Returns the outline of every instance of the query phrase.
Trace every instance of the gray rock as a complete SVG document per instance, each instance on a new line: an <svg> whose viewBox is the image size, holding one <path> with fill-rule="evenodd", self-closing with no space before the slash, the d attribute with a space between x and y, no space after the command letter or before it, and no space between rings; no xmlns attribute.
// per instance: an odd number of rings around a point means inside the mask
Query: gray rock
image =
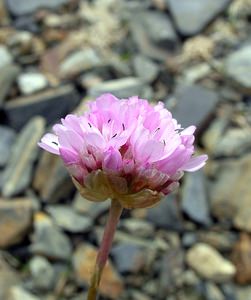
<svg viewBox="0 0 251 300"><path fill-rule="evenodd" d="M55 283L54 276L55 278L55 272L52 266L49 261L45 258L41 256L35 256L30 260L29 265L29 267L32 278L32 282L34 287L39 290L48 291L52 289Z"/></svg>
<svg viewBox="0 0 251 300"><path fill-rule="evenodd" d="M135 19L136 17L138 21L140 21L144 28L151 41L155 44L159 46L161 46L165 48L171 48L171 49L175 48L175 44L177 43L177 36L172 24L172 23L167 14L164 13L159 11L152 11L148 10L150 11L145 11L141 12L138 14L136 14Z"/></svg>
<svg viewBox="0 0 251 300"><path fill-rule="evenodd" d="M145 90L148 86L140 79L135 77L129 77L125 78L106 81L100 84L98 84L90 88L89 93L90 97L97 97L104 93L110 92L111 93L120 98L126 98L131 96L136 95L143 97L145 92Z"/></svg>
<svg viewBox="0 0 251 300"><path fill-rule="evenodd" d="M181 86L176 89L175 94L175 98L177 102L176 106L174 107L172 111L174 118L176 118L183 127L189 126L193 124L197 126L201 126L210 116L213 112L219 99L217 94L213 91L207 89L199 85L189 85L187 86Z"/></svg>
<svg viewBox="0 0 251 300"><path fill-rule="evenodd" d="M111 253L114 259L117 270L121 273L137 273L145 269L147 258L147 253L146 249L143 248L138 245L130 243L125 243L117 245L113 248Z"/></svg>
<svg viewBox="0 0 251 300"><path fill-rule="evenodd" d="M186 174L185 179L185 183L182 190L182 207L184 212L194 221L204 225L211 225L210 211L207 197L207 193L205 185L205 177L203 171L196 171L198 172Z"/></svg>
<svg viewBox="0 0 251 300"><path fill-rule="evenodd" d="M178 0L180 1L172 0L166 0L169 8L179 31L182 35L190 36L198 33L202 31L207 24L216 17L219 13L223 11L230 2L230 0L202 0L204 1L196 0Z"/></svg>
<svg viewBox="0 0 251 300"><path fill-rule="evenodd" d="M10 289L9 295L7 299L8 300L40 300L42 299L30 293L24 289L20 286L15 286Z"/></svg>
<svg viewBox="0 0 251 300"><path fill-rule="evenodd" d="M161 228L165 228L165 229L178 231L182 230L183 227L181 217L179 211L177 202L174 197L170 195L162 199L158 205L152 208L147 211L147 215L146 217L148 221L152 223L156 226Z"/></svg>
<svg viewBox="0 0 251 300"><path fill-rule="evenodd" d="M91 218L87 216L84 216L79 214L75 211L68 205L52 205L46 207L46 211L51 215L57 225L65 230L75 233L79 232L84 233L89 231L93 224Z"/></svg>
<svg viewBox="0 0 251 300"><path fill-rule="evenodd" d="M141 55L134 56L133 63L136 75L144 81L149 82L151 82L155 80L158 74L159 70L159 69L156 63L153 62L153 61L146 57Z"/></svg>
<svg viewBox="0 0 251 300"><path fill-rule="evenodd" d="M64 78L68 78L77 75L82 72L93 68L99 66L102 62L100 58L97 54L93 49L89 48L90 49L80 50L71 54L63 61L62 62L59 69L60 76Z"/></svg>
<svg viewBox="0 0 251 300"><path fill-rule="evenodd" d="M24 95L28 95L34 93L43 89L47 86L48 83L46 78L43 74L33 72L35 73L24 73L20 74L17 80L17 81L19 88Z"/></svg>
<svg viewBox="0 0 251 300"><path fill-rule="evenodd" d="M8 65L12 63L13 59L12 56L8 50L4 45L0 45L0 68L2 72L2 68L3 68Z"/></svg>
<svg viewBox="0 0 251 300"><path fill-rule="evenodd" d="M4 109L11 126L18 130L29 120L35 115L39 115L43 116L46 120L48 124L53 124L57 120L73 110L77 105L80 99L78 94L75 88L71 85L65 85L60 87L47 90L48 91L41 92L34 95L26 96L17 98L7 102L4 106Z"/></svg>
<svg viewBox="0 0 251 300"><path fill-rule="evenodd" d="M17 285L20 281L20 279L17 273L6 263L2 257L0 257L0 300L6 300L9 293L10 288L13 286Z"/></svg>
<svg viewBox="0 0 251 300"><path fill-rule="evenodd" d="M158 47L152 43L143 25L140 21L133 17L130 21L130 29L132 33L132 37L134 42L139 50L139 52L143 54L143 55L161 62L165 62L166 61L168 57L168 53L167 51L163 49Z"/></svg>
<svg viewBox="0 0 251 300"><path fill-rule="evenodd" d="M9 159L10 155L10 149L11 149L16 136L15 132L11 129L5 126L0 126L0 134L1 138L0 149L0 167L4 167L7 163Z"/></svg>
<svg viewBox="0 0 251 300"><path fill-rule="evenodd" d="M35 0L37 1L29 0L7 0L7 5L9 9L10 13L16 16L20 16L33 13L40 8L47 8L54 9L64 4L68 4L68 0L52 0L54 1L48 0Z"/></svg>
<svg viewBox="0 0 251 300"><path fill-rule="evenodd" d="M26 187L30 184L32 177L32 172L33 164L37 156L38 150L37 142L38 142L44 132L45 123L43 118L39 117L35 117L30 120L20 133L15 143L12 148L11 153L11 159L8 164L3 174L2 195L6 197L10 197L18 194L24 191Z"/></svg>
<svg viewBox="0 0 251 300"><path fill-rule="evenodd" d="M12 199L12 201L6 200L1 199L0 204L0 228L1 232L0 241L0 248L5 248L15 244L21 240L26 235L28 230L32 226L32 221L33 209L32 200L28 198L19 198L15 199Z"/></svg>
<svg viewBox="0 0 251 300"><path fill-rule="evenodd" d="M217 217L220 221L229 222L231 226L234 221L235 226L244 230L251 231L250 212L250 201L251 187L249 179L251 175L251 155L247 155L239 159L223 162L221 164L217 173L217 179L210 189L211 210L215 217Z"/></svg>
<svg viewBox="0 0 251 300"><path fill-rule="evenodd" d="M181 280L180 282L181 277L184 272L184 254L181 248L170 248L167 252L162 258L161 263L161 268L159 286L159 296L164 298L166 294L167 295L174 292L180 285L181 287Z"/></svg>
<svg viewBox="0 0 251 300"><path fill-rule="evenodd" d="M70 259L72 252L71 242L70 241L66 234L61 231L60 228L53 224L49 218L43 215L35 220L35 230L34 234L32 238L32 243L30 247L32 252L38 255L41 255L52 259L65 260Z"/></svg>
<svg viewBox="0 0 251 300"><path fill-rule="evenodd" d="M249 91L250 93L251 87L251 64L250 60L251 50L251 45L247 45L242 47L238 50L229 55L226 59L225 64L225 69L226 75L233 79L239 86Z"/></svg>
<svg viewBox="0 0 251 300"><path fill-rule="evenodd" d="M0 77L0 106L1 106L9 92L12 85L16 79L20 71L20 69L17 65L11 64L10 64L1 68Z"/></svg>
<svg viewBox="0 0 251 300"><path fill-rule="evenodd" d="M235 267L232 263L221 256L221 254L212 247L203 243L199 243L194 246L187 252L186 259L189 266L193 269L203 278L211 280L215 282L226 282L232 279L236 271Z"/></svg>

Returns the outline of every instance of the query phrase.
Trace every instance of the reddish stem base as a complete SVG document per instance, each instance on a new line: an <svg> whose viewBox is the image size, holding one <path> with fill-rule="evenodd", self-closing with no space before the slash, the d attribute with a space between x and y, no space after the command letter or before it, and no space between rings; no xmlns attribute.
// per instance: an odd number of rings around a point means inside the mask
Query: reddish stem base
<svg viewBox="0 0 251 300"><path fill-rule="evenodd" d="M98 289L104 267L108 258L116 228L120 218L123 209L119 202L119 201L115 199L111 201L111 205L109 214L107 222L105 228L100 248L97 257L93 275L92 276L89 289L88 292L87 300L96 300L97 298L98 293Z"/></svg>

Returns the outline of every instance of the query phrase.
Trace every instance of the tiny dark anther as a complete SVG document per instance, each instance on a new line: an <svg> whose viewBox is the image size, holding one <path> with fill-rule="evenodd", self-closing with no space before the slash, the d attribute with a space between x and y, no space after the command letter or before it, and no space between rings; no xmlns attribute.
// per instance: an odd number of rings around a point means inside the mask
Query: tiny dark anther
<svg viewBox="0 0 251 300"><path fill-rule="evenodd" d="M53 144L58 145L58 143L54 141L52 141Z"/></svg>
<svg viewBox="0 0 251 300"><path fill-rule="evenodd" d="M117 135L117 133L113 135L112 138L116 137Z"/></svg>
<svg viewBox="0 0 251 300"><path fill-rule="evenodd" d="M92 126L88 121L88 125L90 126L91 129L92 127Z"/></svg>
<svg viewBox="0 0 251 300"><path fill-rule="evenodd" d="M123 122L122 124L123 130L125 130L125 126Z"/></svg>

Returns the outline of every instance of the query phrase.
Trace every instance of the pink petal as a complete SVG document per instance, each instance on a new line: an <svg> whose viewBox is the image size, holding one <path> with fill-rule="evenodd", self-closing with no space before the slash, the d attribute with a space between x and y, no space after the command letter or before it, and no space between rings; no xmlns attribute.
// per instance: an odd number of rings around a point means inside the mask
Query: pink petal
<svg viewBox="0 0 251 300"><path fill-rule="evenodd" d="M59 149L60 155L66 165L69 164L75 163L79 161L79 156L74 152L69 149L65 148L61 148Z"/></svg>
<svg viewBox="0 0 251 300"><path fill-rule="evenodd" d="M97 148L99 148L101 149L105 147L105 142L103 136L100 134L95 133L91 132L84 134L84 139L88 147L88 144Z"/></svg>
<svg viewBox="0 0 251 300"><path fill-rule="evenodd" d="M42 137L41 142L38 143L39 146L45 150L49 151L51 153L59 155L59 146L58 137L56 135L49 133L47 134L46 134Z"/></svg>
<svg viewBox="0 0 251 300"><path fill-rule="evenodd" d="M187 163L182 166L182 170L191 172L196 171L204 166L206 161L208 158L208 156L206 155L199 155L201 156L193 157L187 162Z"/></svg>
<svg viewBox="0 0 251 300"><path fill-rule="evenodd" d="M111 148L104 154L103 167L106 170L116 171L120 171L122 167L122 158L120 153L117 149Z"/></svg>

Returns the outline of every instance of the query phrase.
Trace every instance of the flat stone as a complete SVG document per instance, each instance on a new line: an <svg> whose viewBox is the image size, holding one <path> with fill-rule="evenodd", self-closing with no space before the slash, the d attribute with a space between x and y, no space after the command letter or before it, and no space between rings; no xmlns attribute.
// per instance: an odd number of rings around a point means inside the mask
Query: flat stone
<svg viewBox="0 0 251 300"><path fill-rule="evenodd" d="M140 79L135 77L126 77L128 78L117 79L106 81L100 84L98 84L90 88L88 92L90 96L95 98L99 96L104 93L108 93L109 92L120 98L127 98L131 96L137 95L143 97L146 86L144 82Z"/></svg>
<svg viewBox="0 0 251 300"><path fill-rule="evenodd" d="M238 286L236 289L236 299L241 300L251 300L251 288L249 284L248 286L244 286L242 287Z"/></svg>
<svg viewBox="0 0 251 300"><path fill-rule="evenodd" d="M144 81L149 82L151 82L155 80L158 74L159 70L159 69L156 63L155 63L150 59L146 57L141 55L134 56L133 63L136 75Z"/></svg>
<svg viewBox="0 0 251 300"><path fill-rule="evenodd" d="M68 1L66 0L52 0L54 1L46 0L35 0L37 1L29 0L7 0L7 5L10 12L12 14L16 16L20 16L33 13L37 10L41 8L45 8L54 9L60 6L68 3Z"/></svg>
<svg viewBox="0 0 251 300"><path fill-rule="evenodd" d="M20 279L18 275L5 261L1 256L0 258L0 299L3 300L7 299L8 294L11 287L17 285L20 281Z"/></svg>
<svg viewBox="0 0 251 300"><path fill-rule="evenodd" d="M182 189L182 208L185 213L194 221L206 226L211 224L210 212L207 194L205 183L205 177L203 171L198 171L194 173L189 173L185 175L185 181L184 185Z"/></svg>
<svg viewBox="0 0 251 300"><path fill-rule="evenodd" d="M217 144L213 153L216 157L234 157L243 155L250 151L251 147L251 133L249 129L243 128L232 128L224 132L224 134L219 140Z"/></svg>
<svg viewBox="0 0 251 300"><path fill-rule="evenodd" d="M36 289L44 291L48 291L52 289L55 283L55 272L52 266L48 260L44 257L40 256L34 256L29 262L29 269L32 277L32 281L33 285Z"/></svg>
<svg viewBox="0 0 251 300"><path fill-rule="evenodd" d="M39 160L36 170L33 182L33 187L39 194L41 198L45 201L50 203L54 203L63 198L67 198L70 194L74 188L72 181L60 157L47 152L42 150L42 154ZM48 172L50 175L50 180L48 180Z"/></svg>
<svg viewBox="0 0 251 300"><path fill-rule="evenodd" d="M215 282L225 282L231 280L235 274L236 270L234 265L229 261L223 258L219 252L212 247L203 243L199 243L189 249L187 253L186 258L188 265L198 273L202 277L206 279L211 280Z"/></svg>
<svg viewBox="0 0 251 300"><path fill-rule="evenodd" d="M59 205L51 205L46 207L46 211L50 214L57 225L63 229L73 233L78 233L76 232L84 233L90 231L91 228L93 224L91 218L86 216L81 215L79 214L75 211L68 205L61 205L57 204Z"/></svg>
<svg viewBox="0 0 251 300"><path fill-rule="evenodd" d="M15 244L19 242L26 235L29 228L31 227L32 223L33 207L32 200L27 198L18 198L16 199L8 200L0 199L0 228L1 232L0 241L0 248L5 248Z"/></svg>
<svg viewBox="0 0 251 300"><path fill-rule="evenodd" d="M91 245L87 244L80 244L77 248L74 254L73 259L73 266L75 271L76 277L80 284L89 284L90 279L93 271L97 254L97 249ZM123 281L122 280L112 264L109 260L104 268L103 273L100 284L100 294L115 300L120 298L124 289Z"/></svg>
<svg viewBox="0 0 251 300"><path fill-rule="evenodd" d="M73 207L78 213L83 214L87 216L91 217L92 220L95 220L107 212L109 211L110 205L109 201L97 202L93 202L83 198L78 192L77 192L73 202Z"/></svg>
<svg viewBox="0 0 251 300"><path fill-rule="evenodd" d="M174 292L177 288L181 286L181 282L180 280L184 271L184 254L182 250L183 249L171 247L163 257L162 256L161 263L161 267L159 285L159 296L163 297L163 298L167 295Z"/></svg>
<svg viewBox="0 0 251 300"><path fill-rule="evenodd" d="M221 139L224 138L224 135L228 126L229 120L229 118L223 117L215 119L213 122L211 122L209 127L203 135L202 138L203 144L206 148L208 152L210 152L213 156L215 153L219 143L221 143Z"/></svg>
<svg viewBox="0 0 251 300"><path fill-rule="evenodd" d="M12 56L8 50L8 48L6 46L2 45L0 45L0 68L2 72L2 68L12 63L13 59Z"/></svg>
<svg viewBox="0 0 251 300"><path fill-rule="evenodd" d="M196 0L178 0L180 1L172 0L166 0L171 13L173 17L179 32L183 35L189 36L194 35L202 31L208 23L216 17L219 13L223 12L226 7L230 2L230 0L202 0L204 1Z"/></svg>
<svg viewBox="0 0 251 300"><path fill-rule="evenodd" d="M149 10L147 11L143 11L135 15L135 18L140 21L150 39L155 45L166 48L171 48L171 49L175 48L175 44L177 43L177 36L175 30L171 21L166 13L159 11L153 11Z"/></svg>
<svg viewBox="0 0 251 300"><path fill-rule="evenodd" d="M251 64L250 60L251 50L251 45L245 45L228 56L225 61L225 71L227 76L228 76L236 82L240 87L245 89L250 92L251 90L251 78L250 80L251 72Z"/></svg>
<svg viewBox="0 0 251 300"><path fill-rule="evenodd" d="M17 195L25 190L30 183L32 178L32 171L34 162L37 157L38 149L37 143L41 137L44 132L45 123L43 118L38 116L32 118L22 130L19 135L11 150L11 159L8 164L3 174L2 196L9 197Z"/></svg>
<svg viewBox="0 0 251 300"><path fill-rule="evenodd" d="M210 282L207 282L205 286L206 290L206 295L208 300L225 300L225 297L218 286L214 283Z"/></svg>
<svg viewBox="0 0 251 300"><path fill-rule="evenodd" d="M137 236L144 238L148 238L153 236L154 234L154 225L146 221L138 219L130 218L131 219L126 219L121 221L121 227L125 229L128 232Z"/></svg>
<svg viewBox="0 0 251 300"><path fill-rule="evenodd" d="M211 90L209 90L199 85L187 85L185 86L180 86L176 89L175 94L175 98L177 102L175 107L172 110L173 115L179 122L184 128L193 124L197 126L202 126L207 120L211 115L214 111L217 103L219 99L217 93Z"/></svg>
<svg viewBox="0 0 251 300"><path fill-rule="evenodd" d="M132 35L133 40L137 47L140 53L144 54L143 55L161 62L165 62L168 58L168 52L165 50L161 48L154 45L150 39L141 21L136 19L138 18L132 17L129 24Z"/></svg>
<svg viewBox="0 0 251 300"><path fill-rule="evenodd" d="M178 208L178 204L174 197L170 195L168 196L163 198L158 205L148 210L147 213L146 219L157 227L163 228L165 229L178 231L182 230L183 226L181 216Z"/></svg>
<svg viewBox="0 0 251 300"><path fill-rule="evenodd" d="M0 77L0 106L2 105L5 100L6 97L10 91L12 85L20 72L20 68L16 65L12 64L9 64L1 68Z"/></svg>
<svg viewBox="0 0 251 300"><path fill-rule="evenodd" d="M41 298L34 295L30 293L24 289L20 286L15 286L10 289L9 295L7 299L8 300L41 300Z"/></svg>
<svg viewBox="0 0 251 300"><path fill-rule="evenodd" d="M44 213L38 212L35 216L34 224L35 230L34 234L32 238L32 243L30 247L32 252L38 255L41 255L51 259L64 260L69 260L72 254L72 250L71 243L67 235L62 232L60 228L53 224L53 222Z"/></svg>
<svg viewBox="0 0 251 300"><path fill-rule="evenodd" d="M83 72L94 68L101 65L102 61L100 57L98 55L93 49L89 48L84 50L79 50L71 54L64 59L59 67L59 75L63 78L70 78L79 74Z"/></svg>
<svg viewBox="0 0 251 300"><path fill-rule="evenodd" d="M48 124L54 124L56 120L60 119L73 110L77 105L79 101L79 96L76 90L72 85L68 84L57 88L53 88L43 92L37 93L38 94L23 97L19 97L7 102L4 106L4 110L7 116L9 122L12 127L18 130L29 120L35 115L39 115L44 117Z"/></svg>
<svg viewBox="0 0 251 300"><path fill-rule="evenodd" d="M237 239L237 234L233 232L229 231L222 230L218 231L202 231L198 232L197 236L197 240L200 242L208 244L219 251L225 252L229 252L232 250L233 246Z"/></svg>
<svg viewBox="0 0 251 300"><path fill-rule="evenodd" d="M228 161L221 163L217 175L217 179L210 189L210 196L211 208L213 215L222 221L232 223L233 221L236 227L251 232L250 211L251 201L250 197L251 191L251 186L249 180L251 176L251 155L245 155L241 159Z"/></svg>
<svg viewBox="0 0 251 300"><path fill-rule="evenodd" d="M32 94L43 89L47 86L48 82L46 78L43 74L33 72L35 73L23 73L19 75L17 81L19 88L24 95L27 95Z"/></svg>
<svg viewBox="0 0 251 300"><path fill-rule="evenodd" d="M113 257L118 271L123 274L124 273L137 273L145 269L147 258L147 253L146 249L143 248L138 245L131 243L125 243L114 246L111 253Z"/></svg>
<svg viewBox="0 0 251 300"><path fill-rule="evenodd" d="M10 128L5 126L0 126L0 134L1 138L0 149L0 167L3 167L7 164L10 157L10 150L15 140L16 136L15 132Z"/></svg>

